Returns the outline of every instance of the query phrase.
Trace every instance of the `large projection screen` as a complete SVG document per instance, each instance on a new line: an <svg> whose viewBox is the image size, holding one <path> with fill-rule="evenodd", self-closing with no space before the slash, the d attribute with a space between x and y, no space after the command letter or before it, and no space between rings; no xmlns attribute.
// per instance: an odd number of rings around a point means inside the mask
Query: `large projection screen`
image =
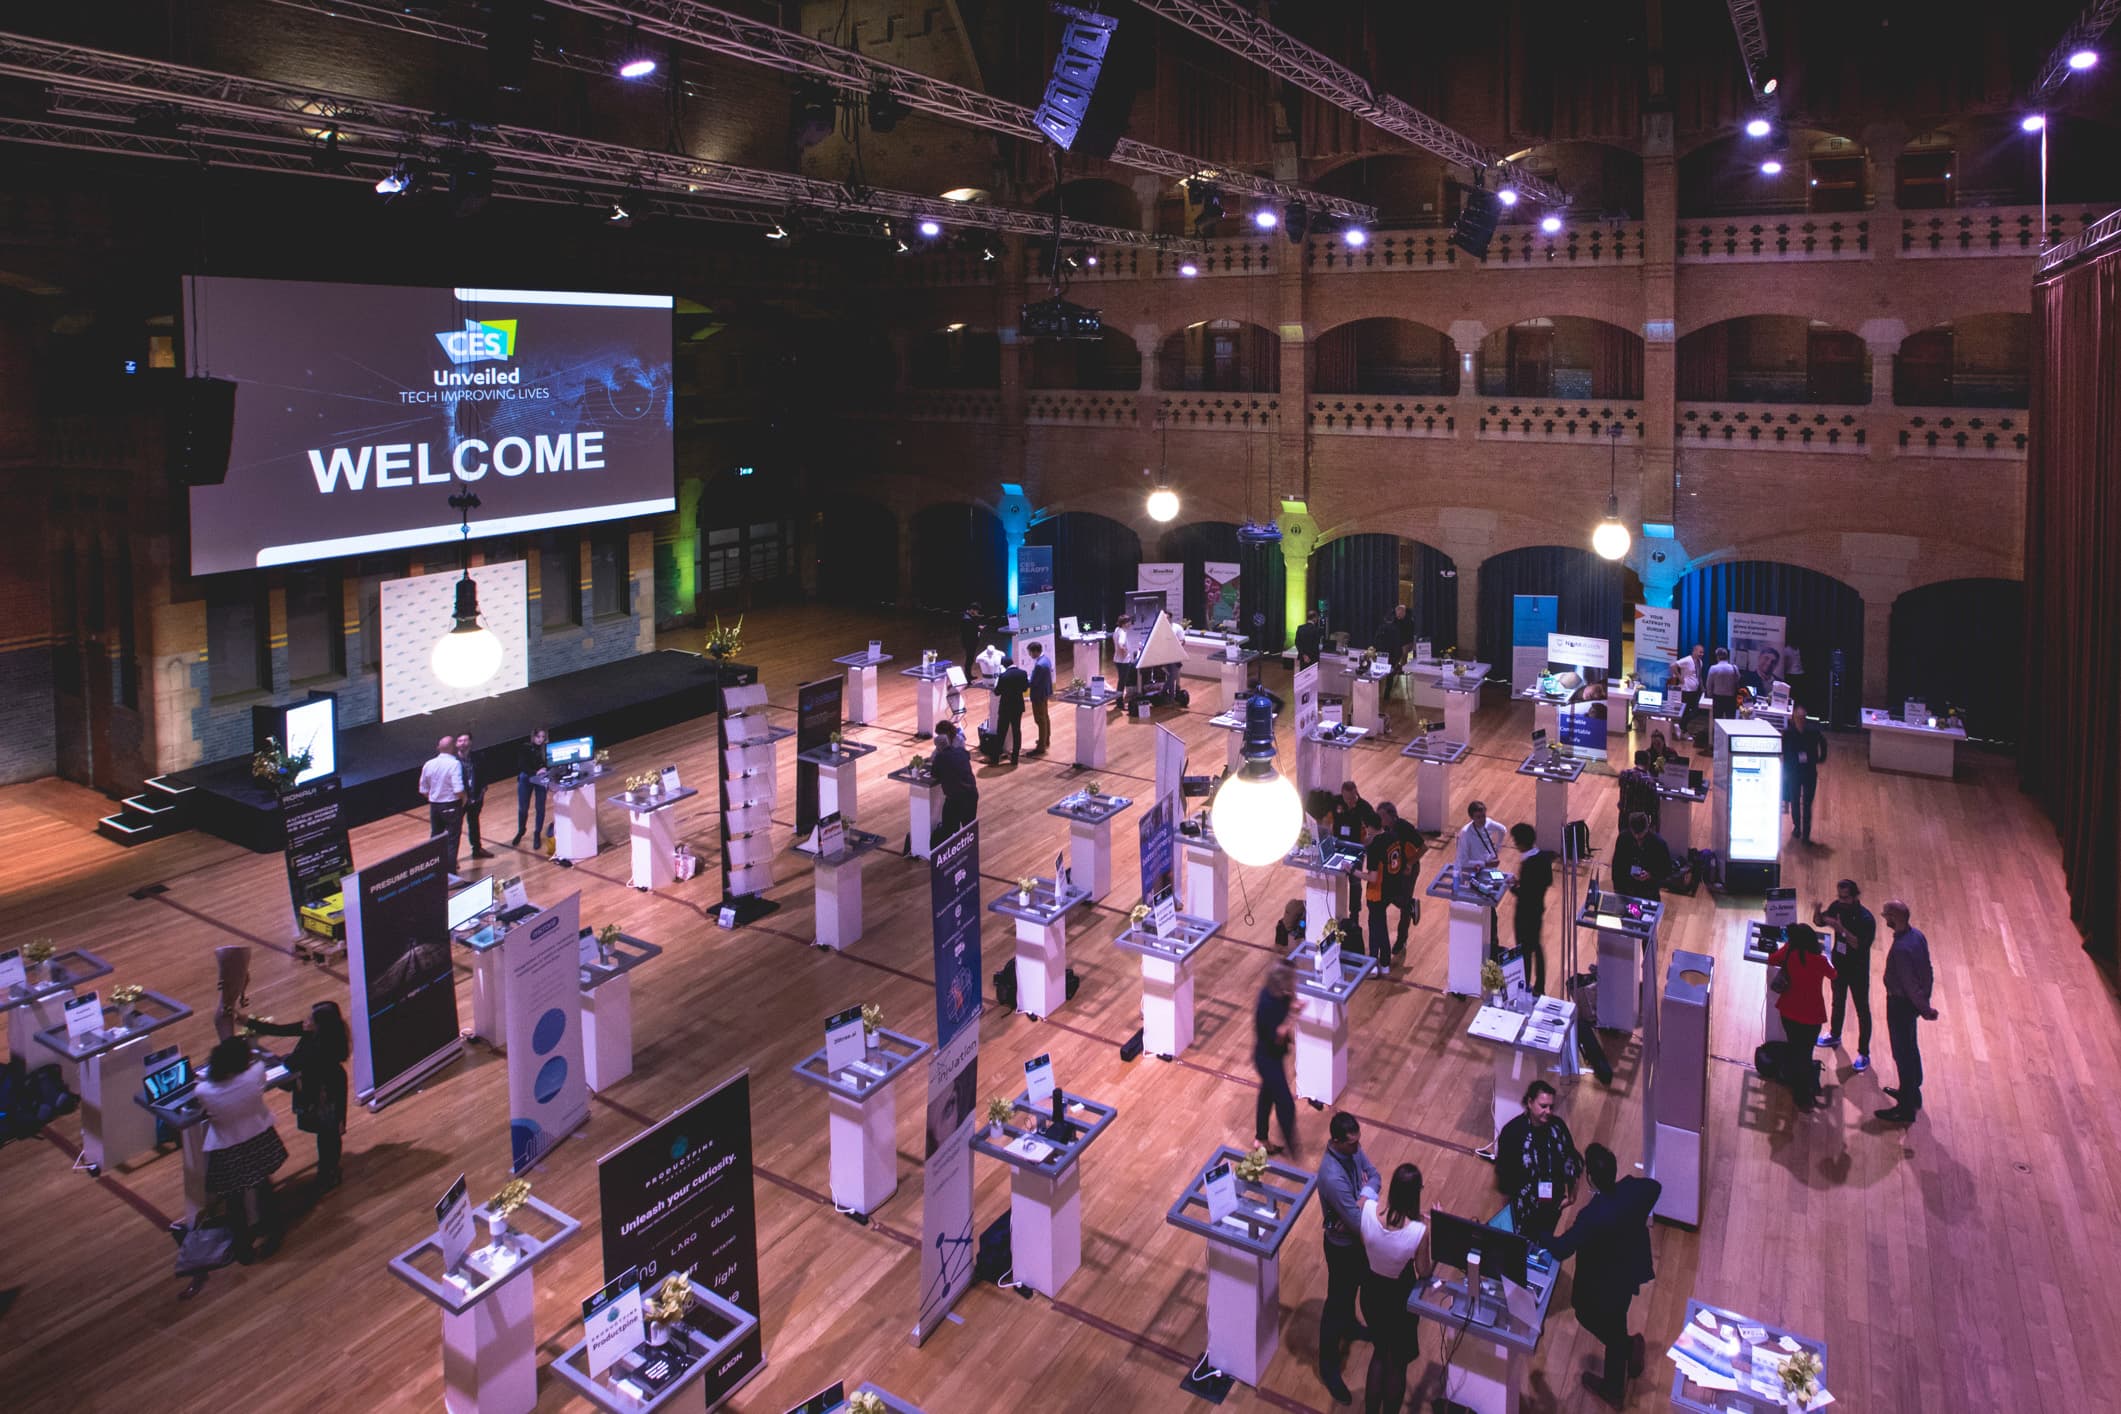
<svg viewBox="0 0 2121 1414"><path fill-rule="evenodd" d="M191 570L199 575L448 542L461 533L449 496L468 489L482 500L470 523L473 536L516 535L550 527L660 513L675 509L670 296L461 288L444 289L188 276L185 283L186 372L236 384L230 461L224 481L190 488Z"/></svg>

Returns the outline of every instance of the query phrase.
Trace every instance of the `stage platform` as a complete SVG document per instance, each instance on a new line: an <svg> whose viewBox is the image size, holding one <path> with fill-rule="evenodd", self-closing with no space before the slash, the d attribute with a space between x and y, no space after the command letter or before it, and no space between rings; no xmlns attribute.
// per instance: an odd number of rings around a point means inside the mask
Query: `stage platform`
<svg viewBox="0 0 2121 1414"><path fill-rule="evenodd" d="M437 712L343 730L338 737L337 761L344 817L349 829L420 805L418 774L443 732L473 735L477 759L486 769L488 835L513 833L516 748L540 725L555 739L593 735L599 748L716 712L719 704L713 660L690 653L660 651L531 683L523 689ZM174 780L197 789L184 799L183 823L260 852L279 851L284 843L276 796L251 777L249 754L170 774ZM757 680L754 667L732 663L724 665L724 680L733 685Z"/></svg>

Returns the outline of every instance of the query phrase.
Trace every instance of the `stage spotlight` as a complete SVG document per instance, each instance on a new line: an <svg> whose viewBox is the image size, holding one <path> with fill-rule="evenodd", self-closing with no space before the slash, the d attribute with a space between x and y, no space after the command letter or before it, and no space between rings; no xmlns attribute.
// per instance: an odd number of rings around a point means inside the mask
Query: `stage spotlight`
<svg viewBox="0 0 2121 1414"><path fill-rule="evenodd" d="M880 86L870 94L868 101L868 119L871 130L879 134L890 134L911 109L887 87Z"/></svg>
<svg viewBox="0 0 2121 1414"><path fill-rule="evenodd" d="M2027 133L2041 132L2047 124L2043 114L2030 114L2021 120L2021 129Z"/></svg>
<svg viewBox="0 0 2121 1414"><path fill-rule="evenodd" d="M629 80L637 80L649 77L657 71L659 61L655 51L644 43L636 26L630 30L627 40L619 55L616 71L620 77Z"/></svg>
<svg viewBox="0 0 2121 1414"><path fill-rule="evenodd" d="M1278 223L1278 217L1271 209L1261 208L1253 213L1253 222L1260 230L1265 231L1274 229Z"/></svg>
<svg viewBox="0 0 2121 1414"><path fill-rule="evenodd" d="M1291 202L1284 209L1282 216L1283 230L1291 244L1302 244L1308 231L1310 215L1308 208L1297 202Z"/></svg>
<svg viewBox="0 0 2121 1414"><path fill-rule="evenodd" d="M415 181L415 175L411 167L405 162L401 161L375 183L374 190L379 194L387 197L401 194L411 189Z"/></svg>
<svg viewBox="0 0 2121 1414"><path fill-rule="evenodd" d="M783 241L790 239L790 231L779 222L775 222L766 230L765 235L768 240Z"/></svg>
<svg viewBox="0 0 2121 1414"><path fill-rule="evenodd" d="M1097 268L1100 262L1099 256L1093 251L1086 253L1084 259L1084 263L1091 268Z"/></svg>
<svg viewBox="0 0 2121 1414"><path fill-rule="evenodd" d="M1775 176L1781 174L1784 165L1778 160L1771 158L1760 163L1760 172L1767 176Z"/></svg>
<svg viewBox="0 0 2121 1414"><path fill-rule="evenodd" d="M989 232L978 238L978 245L984 262L996 261L1007 252L1007 246L999 232Z"/></svg>
<svg viewBox="0 0 2121 1414"><path fill-rule="evenodd" d="M1183 277L1195 277L1199 273L1197 265L1191 261L1187 261L1180 264L1178 273Z"/></svg>
<svg viewBox="0 0 2121 1414"><path fill-rule="evenodd" d="M1497 199L1505 208L1512 208L1519 202L1519 194L1513 187L1503 187L1496 193Z"/></svg>
<svg viewBox="0 0 2121 1414"><path fill-rule="evenodd" d="M895 249L895 253L903 255L904 254L910 253L911 248L903 238L894 237Z"/></svg>
<svg viewBox="0 0 2121 1414"><path fill-rule="evenodd" d="M1562 221L1559 215L1550 214L1542 219L1540 225L1543 232L1551 235L1559 232L1562 228Z"/></svg>
<svg viewBox="0 0 2121 1414"><path fill-rule="evenodd" d="M1205 235L1224 218L1225 210L1219 191L1214 186L1203 184L1189 184L1189 188L1197 198L1197 213L1194 221L1195 235Z"/></svg>
<svg viewBox="0 0 2121 1414"><path fill-rule="evenodd" d="M2093 68L2098 62L2098 53L2088 49L2081 49L2070 54L2067 62L2070 69L2080 72Z"/></svg>
<svg viewBox="0 0 2121 1414"><path fill-rule="evenodd" d="M1362 226L1350 223L1346 228L1343 234L1344 241L1349 247L1360 248L1367 244L1367 232Z"/></svg>
<svg viewBox="0 0 2121 1414"><path fill-rule="evenodd" d="M1761 91L1763 95L1770 96L1776 92L1779 86L1779 81L1775 78L1769 78L1763 85Z"/></svg>
<svg viewBox="0 0 2121 1414"><path fill-rule="evenodd" d="M942 232L942 227L939 222L932 219L922 219L917 226L918 233L924 238L933 239L940 236Z"/></svg>
<svg viewBox="0 0 2121 1414"><path fill-rule="evenodd" d="M638 204L635 198L628 196L613 198L604 219L607 226L614 229L629 229L634 223L633 207Z"/></svg>
<svg viewBox="0 0 2121 1414"><path fill-rule="evenodd" d="M1755 138L1763 138L1769 135L1772 126L1769 120L1763 117L1756 117L1747 122L1745 126L1745 131L1748 136Z"/></svg>
<svg viewBox="0 0 2121 1414"><path fill-rule="evenodd" d="M808 148L831 136L837 121L837 105L835 92L829 84L814 79L797 85L793 96L794 111L793 132L798 148Z"/></svg>

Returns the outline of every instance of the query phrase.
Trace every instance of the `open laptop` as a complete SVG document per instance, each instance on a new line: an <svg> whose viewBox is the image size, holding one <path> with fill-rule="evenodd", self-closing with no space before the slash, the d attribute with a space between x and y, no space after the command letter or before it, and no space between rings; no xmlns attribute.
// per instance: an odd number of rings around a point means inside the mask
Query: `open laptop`
<svg viewBox="0 0 2121 1414"><path fill-rule="evenodd" d="M1637 690L1635 701L1638 708L1646 710L1663 707L1665 700L1664 690L1644 687Z"/></svg>
<svg viewBox="0 0 2121 1414"><path fill-rule="evenodd" d="M149 1058L143 1081L144 1094L149 1104L166 1106L180 1104L191 1098L196 1086L196 1079L190 1059L178 1051L173 1049Z"/></svg>

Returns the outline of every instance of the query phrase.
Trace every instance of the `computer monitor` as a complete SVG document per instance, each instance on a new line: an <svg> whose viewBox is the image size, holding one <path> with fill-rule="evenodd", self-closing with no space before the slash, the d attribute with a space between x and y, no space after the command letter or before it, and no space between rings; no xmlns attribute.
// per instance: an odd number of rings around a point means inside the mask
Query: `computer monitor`
<svg viewBox="0 0 2121 1414"><path fill-rule="evenodd" d="M180 1053L166 1065L147 1071L144 1076L143 1085L146 1098L151 1103L163 1103L189 1089L193 1082L192 1066L188 1058Z"/></svg>
<svg viewBox="0 0 2121 1414"><path fill-rule="evenodd" d="M584 736L570 739L549 741L546 748L546 758L548 766L561 766L590 763L595 755L594 737Z"/></svg>
<svg viewBox="0 0 2121 1414"><path fill-rule="evenodd" d="M1637 690L1636 701L1636 707L1643 709L1649 709L1661 707L1665 699L1665 694L1661 689L1641 688Z"/></svg>
<svg viewBox="0 0 2121 1414"><path fill-rule="evenodd" d="M447 908L448 927L453 931L468 927L483 914L493 909L497 902L495 877L488 875L449 896Z"/></svg>
<svg viewBox="0 0 2121 1414"><path fill-rule="evenodd" d="M1482 1276L1507 1278L1521 1286L1526 1284L1529 1243L1523 1235L1469 1219L1451 1215L1439 1209L1432 1209L1429 1231L1432 1258L1435 1263L1466 1270L1471 1252L1479 1252Z"/></svg>

